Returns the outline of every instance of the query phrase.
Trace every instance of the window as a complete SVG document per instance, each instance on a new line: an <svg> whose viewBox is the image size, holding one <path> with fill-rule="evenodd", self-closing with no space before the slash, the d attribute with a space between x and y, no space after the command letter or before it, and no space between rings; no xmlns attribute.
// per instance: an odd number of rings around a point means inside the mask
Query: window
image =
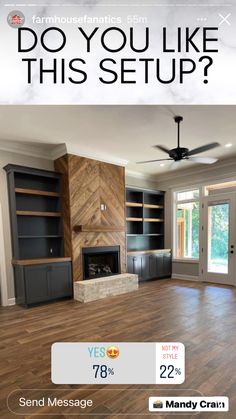
<svg viewBox="0 0 236 419"><path fill-rule="evenodd" d="M183 201L197 199L198 201L199 197L199 189L194 190L181 192L177 192L177 201Z"/></svg>
<svg viewBox="0 0 236 419"><path fill-rule="evenodd" d="M184 258L199 259L199 189L194 190L175 192L175 235L176 239L175 244L175 257L183 259Z"/></svg>
<svg viewBox="0 0 236 419"><path fill-rule="evenodd" d="M229 192L233 192L236 191L236 182L234 179L233 181L221 182L222 183L212 184L205 187L205 195L207 196L219 193Z"/></svg>

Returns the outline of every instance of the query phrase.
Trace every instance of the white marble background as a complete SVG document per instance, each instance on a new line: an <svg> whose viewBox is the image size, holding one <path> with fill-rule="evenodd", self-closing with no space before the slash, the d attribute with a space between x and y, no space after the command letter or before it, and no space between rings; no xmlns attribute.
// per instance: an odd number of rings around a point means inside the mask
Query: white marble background
<svg viewBox="0 0 236 419"><path fill-rule="evenodd" d="M117 2L110 0L93 0L73 2L73 0L38 0L37 4L33 4L33 0L27 0L19 3L1 2L0 9L0 104L7 104L236 104L236 33L235 0L229 2L221 0L176 0L144 1L138 0ZM170 59L175 57L199 59L201 55L210 55L201 53L162 54L162 26L167 26L172 46L176 46L176 27L219 26L219 54L212 54L215 63L209 68L208 84L203 84L203 63L198 65L198 69L193 74L186 76L184 84L180 84L177 79L171 84L161 84L156 80L154 70L150 71L150 84L144 84L143 64L132 64L132 68L136 68L136 74L129 77L136 80L136 84L121 85L120 79L114 84L106 85L99 82L99 76L106 76L99 68L99 61L104 58L113 58L119 63L120 58L161 58L162 74L167 77L170 73ZM46 52L39 46L32 52L21 54L17 53L17 30L10 27L7 22L8 13L13 10L19 10L23 12L26 18L25 26L33 29L39 34L47 27L55 25L46 24L33 24L32 16L44 17L49 16L69 17L98 16L102 17L107 16L120 17L123 21L118 26L128 33L129 26L134 26L138 41L142 45L144 29L147 25L150 29L150 49L142 54L134 54L128 46L120 53L110 54L102 49L100 42L100 37L103 30L112 25L84 23L80 25L87 31L92 31L95 26L99 26L99 31L95 36L92 42L92 53L86 53L85 43L78 29L78 24L55 24L63 30L67 37L67 44L63 51L57 54L50 54ZM26 64L20 60L25 57L30 58L43 58L46 66L51 67L53 58L65 58L67 62L73 58L83 58L86 62L86 70L88 77L86 83L78 85L69 82L52 84L52 76L45 76L44 84L39 83L39 64L34 64L32 84L27 84ZM126 18L130 16L146 17L147 23L128 24ZM120 75L120 67L118 63L114 68ZM53 36L50 40L52 46L57 41ZM221 22L226 15L230 15L226 22ZM201 44L201 35L196 38ZM74 74L68 70L68 77Z"/></svg>

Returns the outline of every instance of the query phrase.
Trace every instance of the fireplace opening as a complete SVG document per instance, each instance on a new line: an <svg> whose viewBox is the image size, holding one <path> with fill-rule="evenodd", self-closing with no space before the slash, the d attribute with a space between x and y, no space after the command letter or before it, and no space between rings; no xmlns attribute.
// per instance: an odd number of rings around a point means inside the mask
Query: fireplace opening
<svg viewBox="0 0 236 419"><path fill-rule="evenodd" d="M82 249L83 261L83 276L84 280L97 278L107 276L115 275L120 273L120 246L106 246L104 247L96 247L84 248Z"/></svg>

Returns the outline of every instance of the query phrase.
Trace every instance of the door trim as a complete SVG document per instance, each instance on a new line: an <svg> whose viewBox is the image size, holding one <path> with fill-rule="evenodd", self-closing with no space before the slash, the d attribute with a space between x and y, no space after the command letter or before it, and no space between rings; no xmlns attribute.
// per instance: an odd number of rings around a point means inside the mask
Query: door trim
<svg viewBox="0 0 236 419"><path fill-rule="evenodd" d="M229 274L228 277L232 276L232 283L228 284L220 281L220 279L212 281L207 277L208 252L207 248L208 244L207 238L208 216L208 202L221 203L225 203L229 202L230 206L229 220L229 230L231 234L231 222L234 226L234 220L230 220L231 214L233 214L236 207L236 193L223 193L221 194L203 197L202 206L202 211L200 223L200 231L199 254L199 276L201 281L205 283L209 283L228 286L236 286L236 279L235 281L236 270L234 269L236 256L234 252L234 260L229 265L229 269L232 269L232 272L228 271ZM229 240L231 239L234 243L236 240L236 231L232 231L232 236L229 236ZM221 275L216 273L216 277L217 276Z"/></svg>

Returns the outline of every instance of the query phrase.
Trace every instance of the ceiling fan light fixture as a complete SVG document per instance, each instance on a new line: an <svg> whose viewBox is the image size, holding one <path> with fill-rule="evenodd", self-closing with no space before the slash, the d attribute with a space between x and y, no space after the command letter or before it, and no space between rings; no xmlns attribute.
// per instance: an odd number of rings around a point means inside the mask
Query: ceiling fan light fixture
<svg viewBox="0 0 236 419"><path fill-rule="evenodd" d="M154 147L168 155L168 157L164 159L160 159L152 160L137 162L137 164L149 163L156 162L171 160L173 163L173 168L177 167L179 162L186 161L191 161L195 163L210 164L214 163L219 159L211 157L198 157L197 155L213 149L221 145L217 142L212 142L195 148L190 150L190 149L185 147L181 147L180 142L180 125L183 120L183 116L174 116L174 120L177 126L177 146L171 150L164 145L155 145ZM229 143L224 146L229 147L233 144ZM165 166L162 162L159 166Z"/></svg>

